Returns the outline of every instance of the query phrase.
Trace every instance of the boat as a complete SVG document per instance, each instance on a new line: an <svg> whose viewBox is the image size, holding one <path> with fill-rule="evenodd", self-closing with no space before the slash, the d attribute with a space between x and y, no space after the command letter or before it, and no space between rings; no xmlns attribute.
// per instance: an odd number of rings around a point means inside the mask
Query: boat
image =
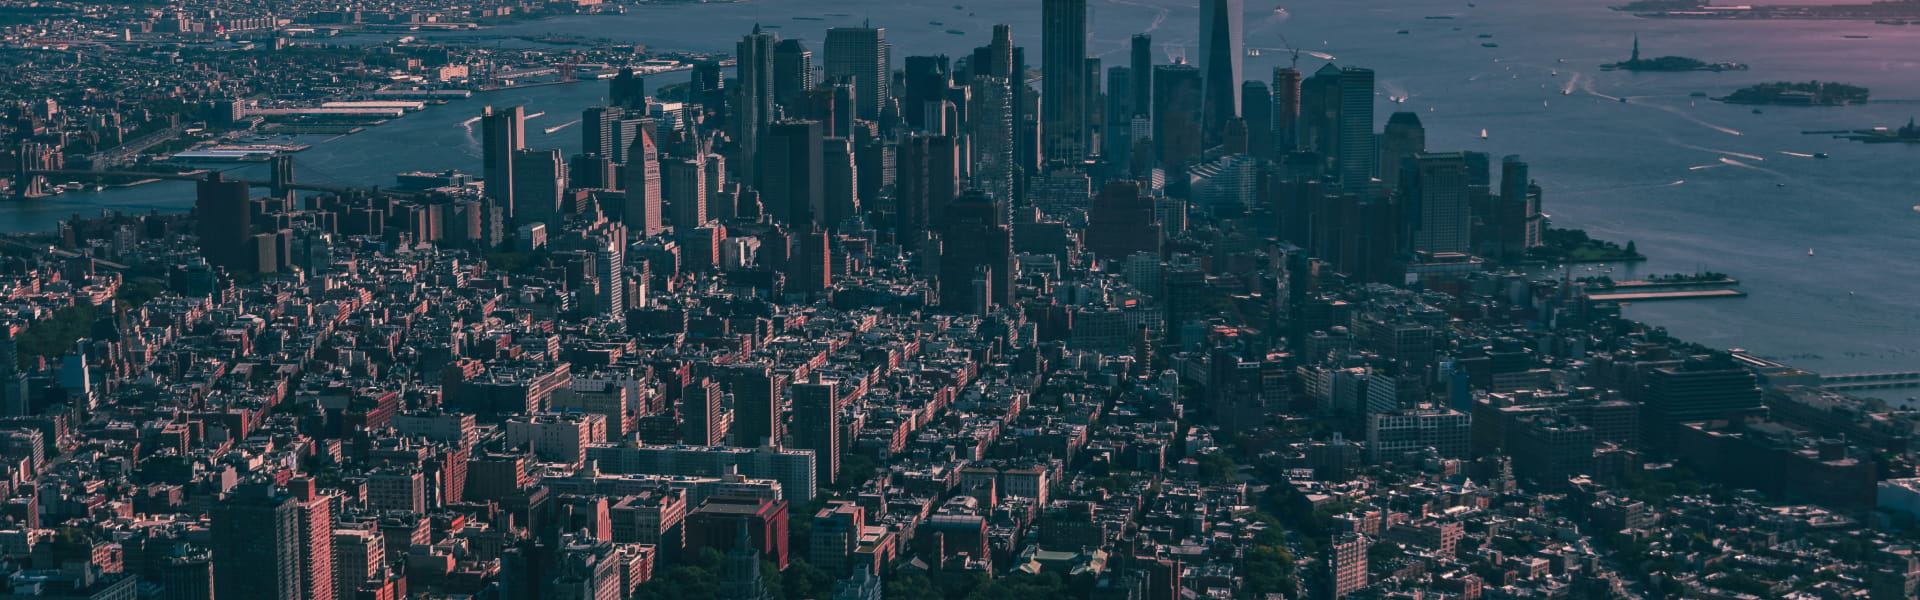
<svg viewBox="0 0 1920 600"><path fill-rule="evenodd" d="M1484 140L1488 139L1489 135L1487 130L1483 128L1480 132L1480 138Z"/></svg>
<svg viewBox="0 0 1920 600"><path fill-rule="evenodd" d="M1499 44L1493 43L1482 43L1481 46L1487 48L1497 48Z"/></svg>
<svg viewBox="0 0 1920 600"><path fill-rule="evenodd" d="M929 25L938 26L944 26L944 22L934 21L929 21Z"/></svg>
<svg viewBox="0 0 1920 600"><path fill-rule="evenodd" d="M1402 35L1406 35L1410 33L1410 31L1405 29L1401 29L1403 30L1399 30L1395 33Z"/></svg>
<svg viewBox="0 0 1920 600"><path fill-rule="evenodd" d="M1787 183L1776 183L1777 188L1783 188L1787 187Z"/></svg>
<svg viewBox="0 0 1920 600"><path fill-rule="evenodd" d="M1813 248L1809 248L1807 252L1807 256L1811 257L1815 255L1814 250Z"/></svg>
<svg viewBox="0 0 1920 600"><path fill-rule="evenodd" d="M1552 76L1557 77L1559 74L1557 70L1551 70L1550 72L1550 76Z"/></svg>
<svg viewBox="0 0 1920 600"><path fill-rule="evenodd" d="M808 21L824 21L824 19L820 17L801 16L797 16L792 18L793 20Z"/></svg>
<svg viewBox="0 0 1920 600"><path fill-rule="evenodd" d="M946 33L954 35L965 35L965 31L950 29L945 31Z"/></svg>
<svg viewBox="0 0 1920 600"><path fill-rule="evenodd" d="M1866 35L1844 35L1843 37L1846 39L1870 39L1870 36Z"/></svg>
<svg viewBox="0 0 1920 600"><path fill-rule="evenodd" d="M1822 152L1812 155L1817 159L1825 159L1829 158L1829 154Z"/></svg>
<svg viewBox="0 0 1920 600"><path fill-rule="evenodd" d="M1480 39L1489 39L1494 36L1491 34L1484 34L1484 33L1477 36Z"/></svg>
<svg viewBox="0 0 1920 600"><path fill-rule="evenodd" d="M1425 19L1430 20L1451 20L1455 17L1444 15L1439 15L1437 16L1426 16Z"/></svg>
<svg viewBox="0 0 1920 600"><path fill-rule="evenodd" d="M1762 114L1763 110L1762 112L1761 110L1756 108L1757 109L1752 109L1752 114Z"/></svg>

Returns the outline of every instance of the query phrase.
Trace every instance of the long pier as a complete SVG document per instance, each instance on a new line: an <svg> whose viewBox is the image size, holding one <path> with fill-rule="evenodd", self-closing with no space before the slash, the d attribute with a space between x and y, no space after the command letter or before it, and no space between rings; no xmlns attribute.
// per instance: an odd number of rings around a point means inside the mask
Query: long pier
<svg viewBox="0 0 1920 600"><path fill-rule="evenodd" d="M1838 391L1884 389L1892 389L1920 387L1920 371L1909 371L1907 372L1890 372L1826 375L1822 376L1822 386L1830 390Z"/></svg>

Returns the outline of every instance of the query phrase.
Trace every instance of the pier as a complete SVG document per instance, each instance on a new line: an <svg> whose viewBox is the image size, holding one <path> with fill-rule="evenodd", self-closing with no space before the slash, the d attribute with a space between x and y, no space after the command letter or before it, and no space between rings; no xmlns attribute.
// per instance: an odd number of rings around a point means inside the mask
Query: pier
<svg viewBox="0 0 1920 600"><path fill-rule="evenodd" d="M1822 376L1822 386L1830 390L1839 391L1906 388L1920 387L1920 371L1909 371L1905 372L1891 372L1827 375Z"/></svg>

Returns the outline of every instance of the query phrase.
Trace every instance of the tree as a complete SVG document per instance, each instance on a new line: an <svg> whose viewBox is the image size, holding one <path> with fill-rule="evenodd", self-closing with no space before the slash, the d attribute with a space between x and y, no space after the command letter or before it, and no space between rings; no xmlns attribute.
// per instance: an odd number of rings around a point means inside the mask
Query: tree
<svg viewBox="0 0 1920 600"><path fill-rule="evenodd" d="M17 350L20 367L24 368L40 357L57 357L69 351L75 342L89 333L98 314L97 308L85 303L59 309L47 318L32 323L17 339Z"/></svg>
<svg viewBox="0 0 1920 600"><path fill-rule="evenodd" d="M883 600L944 600L942 596L936 591L933 584L924 575L914 574L887 580L883 585Z"/></svg>

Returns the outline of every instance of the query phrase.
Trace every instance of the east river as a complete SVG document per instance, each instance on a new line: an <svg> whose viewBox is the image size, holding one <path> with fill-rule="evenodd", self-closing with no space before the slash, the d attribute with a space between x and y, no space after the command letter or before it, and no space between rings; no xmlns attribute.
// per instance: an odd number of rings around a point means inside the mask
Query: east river
<svg viewBox="0 0 1920 600"><path fill-rule="evenodd" d="M1920 27L1837 21L1694 21L1641 19L1605 8L1613 0L1419 0L1394 0L1369 8L1353 0L1247 0L1246 42L1261 53L1246 60L1248 78L1262 78L1289 59L1281 34L1302 50L1299 67L1309 73L1327 62L1373 68L1379 76L1378 123L1395 111L1415 111L1426 125L1430 149L1519 154L1530 163L1555 227L1583 228L1598 238L1635 243L1649 261L1614 267L1613 277L1713 270L1741 279L1748 298L1632 304L1627 314L1708 346L1739 348L1827 373L1920 369L1920 145L1868 145L1800 132L1898 125L1920 111L1920 103L1884 102L1840 108L1732 107L1693 94L1716 96L1762 81L1837 81L1871 88L1875 100L1920 99ZM679 3L631 7L625 15L566 17L449 35L447 42L524 44L511 36L557 34L644 44L654 49L724 52L757 21L785 38L806 38L819 63L825 27L869 21L888 30L897 68L904 56L943 53L958 57L987 42L993 23L1010 22L1032 65L1039 64L1039 3L1032 0L758 0L739 3ZM529 113L546 112L528 124L530 146L579 150L578 113L605 96L604 81L481 93L345 137L309 136L312 148L295 155L298 179L320 183L392 186L394 173L415 170L479 170L478 132L469 121L486 105L526 105ZM1190 0L1091 0L1089 52L1121 65L1132 33L1151 32L1164 60L1194 52L1197 11ZM73 213L190 209L192 184L174 182L0 204L0 231L45 231ZM1636 33L1646 56L1674 55L1750 64L1748 71L1672 73L1605 72L1598 65L1626 58ZM217 165L243 177L267 178L261 165ZM685 81L680 71L648 78L655 85Z"/></svg>

